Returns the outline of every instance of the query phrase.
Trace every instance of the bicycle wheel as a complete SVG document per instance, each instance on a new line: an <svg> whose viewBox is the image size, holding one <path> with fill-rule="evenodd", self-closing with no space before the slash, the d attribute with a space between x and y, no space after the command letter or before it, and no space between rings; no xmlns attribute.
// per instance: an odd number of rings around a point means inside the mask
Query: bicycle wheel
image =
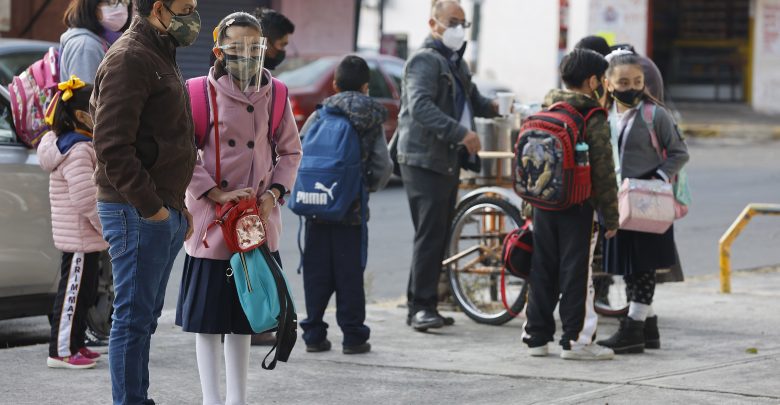
<svg viewBox="0 0 780 405"><path fill-rule="evenodd" d="M458 210L452 224L446 258L444 262L454 297L459 306L467 316L479 323L495 325L502 325L514 317L503 305L501 295L502 243L507 233L521 225L523 221L518 209L508 202L498 198L488 197L480 197L466 204ZM525 280L506 274L503 286L512 312L516 314L522 311L525 304L528 286Z"/></svg>
<svg viewBox="0 0 780 405"><path fill-rule="evenodd" d="M626 293L626 286L622 276L605 273L594 273L592 277L595 292L594 303L594 308L597 313L603 316L612 317L616 317L625 316L628 312L628 303Z"/></svg>

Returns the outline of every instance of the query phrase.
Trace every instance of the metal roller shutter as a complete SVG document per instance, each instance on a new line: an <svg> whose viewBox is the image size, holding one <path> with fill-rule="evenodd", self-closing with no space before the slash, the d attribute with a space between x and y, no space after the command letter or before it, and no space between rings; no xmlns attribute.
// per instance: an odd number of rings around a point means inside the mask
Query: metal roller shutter
<svg viewBox="0 0 780 405"><path fill-rule="evenodd" d="M270 0L199 0L197 9L200 15L202 25L200 33L195 43L189 47L178 49L177 54L177 62L185 78L200 76L207 74L209 67L209 59L213 45L212 32L222 18L235 11L244 11L252 14L257 7L270 7Z"/></svg>

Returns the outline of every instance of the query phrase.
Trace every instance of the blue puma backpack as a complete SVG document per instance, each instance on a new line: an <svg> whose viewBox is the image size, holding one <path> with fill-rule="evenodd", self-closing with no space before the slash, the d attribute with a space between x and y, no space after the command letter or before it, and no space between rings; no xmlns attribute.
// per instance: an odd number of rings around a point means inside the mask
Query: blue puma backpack
<svg viewBox="0 0 780 405"><path fill-rule="evenodd" d="M295 214L310 218L328 221L339 221L344 219L351 205L356 199L364 197L365 192L362 173L360 141L358 134L346 116L336 109L321 106L318 110L319 118L304 135L302 143L303 155L288 205Z"/></svg>

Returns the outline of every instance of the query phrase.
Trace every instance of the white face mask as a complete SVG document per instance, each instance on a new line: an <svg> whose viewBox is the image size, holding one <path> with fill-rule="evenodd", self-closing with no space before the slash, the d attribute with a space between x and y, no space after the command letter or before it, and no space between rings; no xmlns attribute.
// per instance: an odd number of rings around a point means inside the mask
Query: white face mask
<svg viewBox="0 0 780 405"><path fill-rule="evenodd" d="M457 51L461 49L465 41L466 34L465 29L462 24L456 26L447 28L442 35L442 43L447 47L453 51Z"/></svg>
<svg viewBox="0 0 780 405"><path fill-rule="evenodd" d="M112 6L108 5L100 6L102 16L101 25L108 31L118 32L126 23L128 18L128 6L119 1L116 5Z"/></svg>

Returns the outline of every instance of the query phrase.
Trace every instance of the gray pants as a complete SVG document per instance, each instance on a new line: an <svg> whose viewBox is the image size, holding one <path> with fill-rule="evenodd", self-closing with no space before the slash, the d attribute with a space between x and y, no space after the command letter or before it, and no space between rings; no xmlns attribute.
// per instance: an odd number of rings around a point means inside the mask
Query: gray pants
<svg viewBox="0 0 780 405"><path fill-rule="evenodd" d="M437 305L438 282L442 269L441 263L444 257L448 238L457 200L459 179L458 175L445 175L422 168L400 165L402 178L407 195L415 231L413 255L407 293L409 313L411 315L420 310L425 309L435 310Z"/></svg>

